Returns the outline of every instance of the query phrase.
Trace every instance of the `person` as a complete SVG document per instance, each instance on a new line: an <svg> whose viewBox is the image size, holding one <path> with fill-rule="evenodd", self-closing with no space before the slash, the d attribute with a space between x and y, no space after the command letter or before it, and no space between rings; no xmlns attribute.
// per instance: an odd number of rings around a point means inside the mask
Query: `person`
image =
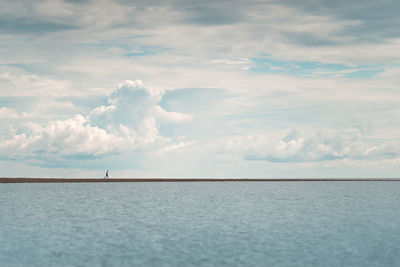
<svg viewBox="0 0 400 267"><path fill-rule="evenodd" d="M109 178L109 170L107 170L104 178L107 179Z"/></svg>

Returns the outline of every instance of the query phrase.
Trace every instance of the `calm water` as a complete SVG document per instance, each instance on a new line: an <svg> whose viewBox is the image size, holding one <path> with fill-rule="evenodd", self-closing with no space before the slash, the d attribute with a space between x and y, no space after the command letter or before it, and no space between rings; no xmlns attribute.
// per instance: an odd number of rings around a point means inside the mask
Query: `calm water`
<svg viewBox="0 0 400 267"><path fill-rule="evenodd" d="M0 266L251 266L400 266L400 182L256 182L228 183L140 183L74 184L0 184Z"/></svg>

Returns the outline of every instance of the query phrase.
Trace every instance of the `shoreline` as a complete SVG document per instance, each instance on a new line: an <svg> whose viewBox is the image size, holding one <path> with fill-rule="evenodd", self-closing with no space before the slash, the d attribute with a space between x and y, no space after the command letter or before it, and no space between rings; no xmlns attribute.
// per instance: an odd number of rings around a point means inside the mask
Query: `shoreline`
<svg viewBox="0 0 400 267"><path fill-rule="evenodd" d="M111 178L107 179L101 178L0 178L0 183L91 183L93 182L98 183L121 182L346 182L357 181L361 182L374 181L380 181L384 182L389 181L399 181L400 183L400 178L329 178L325 179L321 178L297 178L299 179L291 178L242 178L186 178Z"/></svg>

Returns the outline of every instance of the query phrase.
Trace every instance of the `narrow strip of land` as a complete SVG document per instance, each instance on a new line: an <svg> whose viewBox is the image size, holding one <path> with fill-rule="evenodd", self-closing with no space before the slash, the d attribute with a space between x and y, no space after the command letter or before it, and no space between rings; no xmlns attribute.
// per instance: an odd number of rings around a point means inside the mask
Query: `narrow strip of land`
<svg viewBox="0 0 400 267"><path fill-rule="evenodd" d="M98 183L127 182L323 182L330 181L334 182L338 181L342 182L357 181L400 181L400 178L338 178L334 179L330 178L329 179L317 178L300 178L296 179L292 178L270 178L266 179L252 178L112 178L108 179L90 178L0 178L0 183L90 183L94 182Z"/></svg>

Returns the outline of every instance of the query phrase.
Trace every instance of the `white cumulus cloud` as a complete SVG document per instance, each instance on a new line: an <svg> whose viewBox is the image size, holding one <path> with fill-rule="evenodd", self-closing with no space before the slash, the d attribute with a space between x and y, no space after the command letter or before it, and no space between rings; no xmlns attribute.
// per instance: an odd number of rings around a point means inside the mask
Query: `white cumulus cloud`
<svg viewBox="0 0 400 267"><path fill-rule="evenodd" d="M57 157L83 155L92 157L131 152L137 150L150 150L167 152L192 144L180 141L175 144L174 140L162 136L159 131L159 124L172 122L176 123L191 120L190 115L167 111L158 105L165 91L148 89L144 87L141 81L128 81L119 85L115 91L109 96L109 106L102 105L95 108L86 116L80 114L68 119L51 121L44 125L33 123L28 123L25 129L21 129L9 139L0 142L0 147L8 157L15 158L32 156L41 157L48 157L52 155ZM18 115L13 109L1 108L0 114L14 117Z"/></svg>
<svg viewBox="0 0 400 267"><path fill-rule="evenodd" d="M340 131L331 130L300 131L293 129L289 131L265 133L254 135L240 136L228 138L225 142L224 151L230 153L234 152L248 160L260 160L272 162L302 162L329 161L341 159L364 160L389 159L394 159L400 156L400 143L396 142L389 142L379 143L379 140L369 140L367 136L358 129L348 129Z"/></svg>

